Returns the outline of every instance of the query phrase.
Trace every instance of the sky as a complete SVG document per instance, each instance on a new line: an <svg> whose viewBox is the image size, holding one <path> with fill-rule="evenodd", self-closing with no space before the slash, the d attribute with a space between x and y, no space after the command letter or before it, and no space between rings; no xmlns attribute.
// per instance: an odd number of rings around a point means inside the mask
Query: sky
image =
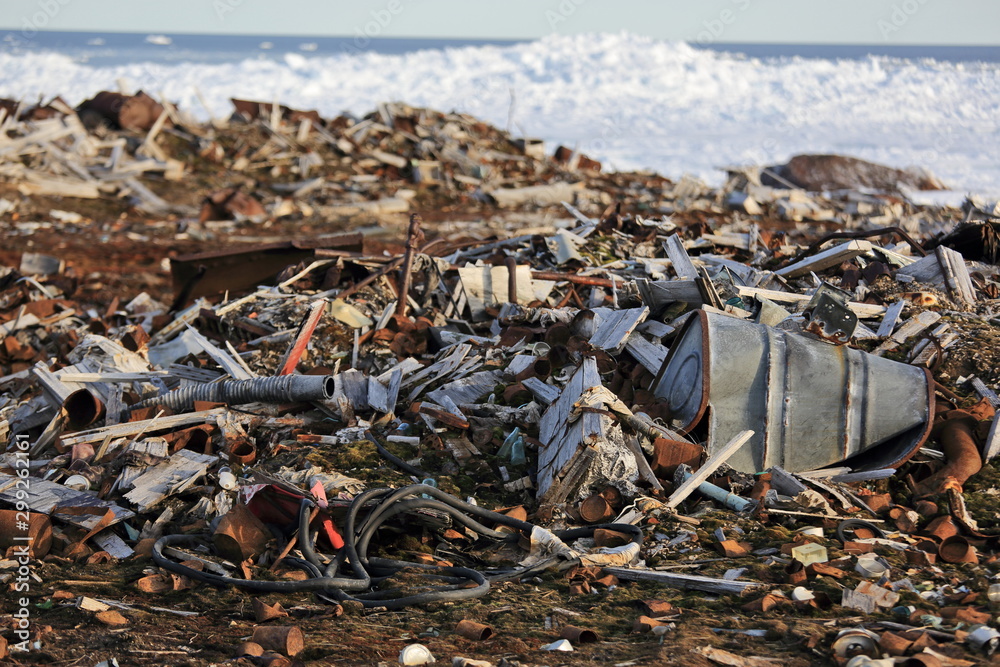
<svg viewBox="0 0 1000 667"><path fill-rule="evenodd" d="M627 31L660 39L695 42L768 43L963 45L1000 45L1000 2L994 0L687 0L438 0L168 0L5 0L0 29L174 33L452 38L469 39L531 39L553 33L562 34Z"/></svg>

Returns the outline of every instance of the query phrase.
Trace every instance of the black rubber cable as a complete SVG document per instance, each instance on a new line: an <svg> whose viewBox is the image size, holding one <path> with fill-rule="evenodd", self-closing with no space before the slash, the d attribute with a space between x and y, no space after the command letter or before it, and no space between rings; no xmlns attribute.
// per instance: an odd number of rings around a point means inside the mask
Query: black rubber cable
<svg viewBox="0 0 1000 667"><path fill-rule="evenodd" d="M309 529L310 517L310 510L315 504L307 498L303 498L300 504L298 522L299 527L297 540L299 548L306 560L320 570L325 569L314 550L312 543L312 536Z"/></svg>
<svg viewBox="0 0 1000 667"><path fill-rule="evenodd" d="M286 556L281 561L298 567L310 573L311 577L316 578L323 578L323 572L313 564L306 560Z"/></svg>
<svg viewBox="0 0 1000 667"><path fill-rule="evenodd" d="M380 455L391 463L405 472L422 479L428 477L428 473L407 463L387 450L378 438L369 429L366 433L367 437L372 441Z"/></svg>
<svg viewBox="0 0 1000 667"><path fill-rule="evenodd" d="M167 558L162 553L164 546L197 541L194 537L183 535L164 536L153 547L153 560L159 567L217 586L233 585L247 590L265 592L291 592L312 591L324 593L342 601L353 600L368 606L382 606L393 609L439 601L452 601L480 597L489 591L490 581L529 574L542 569L538 564L488 578L480 572L469 568L415 563L367 556L368 545L378 528L394 517L423 509L441 511L472 530L493 540L504 541L514 539L517 535L495 531L472 517L531 533L535 525L464 502L434 487L417 484L399 489L374 489L363 492L350 504L345 523L345 545L324 569L312 543L313 536L309 528L309 514L313 504L307 498L300 504L298 544L305 559L285 558L288 562L309 572L313 577L304 581L279 582L239 579L195 570ZM371 591L372 583L384 581L404 569L423 570L425 578L448 583L431 587L429 591L385 599L398 594L398 590ZM629 524L605 524L553 532L558 539L568 540L590 536L600 527L628 534L634 544L642 544L642 530ZM345 563L350 564L354 577L334 576ZM372 577L372 572L388 572L388 577ZM368 505L373 505L362 519L358 518Z"/></svg>
<svg viewBox="0 0 1000 667"><path fill-rule="evenodd" d="M464 514L454 507L436 500L428 499L397 500L388 512L380 514L378 522L369 522L364 533L358 537L359 553L362 554L366 552L368 543L376 530L386 521L392 517L422 509L434 509L446 513L459 523L486 537L499 541L510 541L517 538L516 534L499 532L490 529Z"/></svg>
<svg viewBox="0 0 1000 667"><path fill-rule="evenodd" d="M846 534L848 530L852 531L857 528L864 528L870 531L879 538L885 538L885 533L878 526L866 521L858 519L846 519L838 524L836 531L837 538L843 543L848 541Z"/></svg>
<svg viewBox="0 0 1000 667"><path fill-rule="evenodd" d="M186 535L170 535L161 537L153 546L152 559L160 567L193 579L217 586L235 586L247 590L263 592L286 592L319 591L332 592L338 590L363 591L369 587L370 581L367 577L360 579L334 578L325 577L296 581L281 582L240 579L199 571L167 558L163 555L162 551L164 546L197 542L197 538Z"/></svg>

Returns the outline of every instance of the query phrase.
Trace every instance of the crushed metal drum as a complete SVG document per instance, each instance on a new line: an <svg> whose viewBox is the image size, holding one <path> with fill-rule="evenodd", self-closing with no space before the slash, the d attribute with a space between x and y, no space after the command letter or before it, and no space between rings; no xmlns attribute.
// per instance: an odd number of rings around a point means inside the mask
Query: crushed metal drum
<svg viewBox="0 0 1000 667"><path fill-rule="evenodd" d="M928 370L880 358L856 349L832 345L778 329L699 310L684 325L657 376L654 394L666 400L676 425L684 434L706 424L709 457L743 429L753 429L756 435L728 461L737 471L758 472L777 465L789 471L811 470L847 461L856 469L896 467L913 455L928 437L933 413L933 379Z"/></svg>

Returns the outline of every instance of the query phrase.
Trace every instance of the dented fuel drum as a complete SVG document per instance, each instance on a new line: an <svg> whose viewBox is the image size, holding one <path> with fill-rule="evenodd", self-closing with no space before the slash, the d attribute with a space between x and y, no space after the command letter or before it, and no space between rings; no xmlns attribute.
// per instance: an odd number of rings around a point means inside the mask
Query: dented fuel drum
<svg viewBox="0 0 1000 667"><path fill-rule="evenodd" d="M666 399L675 427L685 433L706 426L709 457L742 430L753 429L756 435L727 462L739 471L758 472L776 465L790 471L803 471L844 463L856 469L895 468L915 453L928 436L933 415L933 378L928 370L889 360L844 346L836 346L793 333L715 313L696 311L681 329L654 382L656 396Z"/></svg>

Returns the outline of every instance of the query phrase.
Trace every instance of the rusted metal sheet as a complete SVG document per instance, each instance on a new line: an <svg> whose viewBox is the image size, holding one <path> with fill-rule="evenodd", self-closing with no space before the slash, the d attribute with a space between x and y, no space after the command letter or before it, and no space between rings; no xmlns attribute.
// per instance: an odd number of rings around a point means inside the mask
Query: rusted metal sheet
<svg viewBox="0 0 1000 667"><path fill-rule="evenodd" d="M267 217L267 212L259 201L253 195L243 192L237 188L231 187L219 190L207 195L203 201L199 216L199 222L203 223L209 220L218 220L249 219L255 221L262 221Z"/></svg>
<svg viewBox="0 0 1000 667"><path fill-rule="evenodd" d="M99 117L117 127L128 130L137 131L148 131L164 111L164 107L158 102L145 93L141 91L131 96L109 91L101 91L92 98L82 103L77 109L82 117L89 114Z"/></svg>
<svg viewBox="0 0 1000 667"><path fill-rule="evenodd" d="M679 429L685 432L707 425L709 457L744 428L756 431L749 444L734 455L729 464L743 471L762 471L776 465L790 471L810 470L845 461L854 468L896 467L911 456L927 438L933 413L933 378L927 370L877 357L845 346L837 346L719 314L698 311L685 324L655 381L655 394L666 400Z"/></svg>
<svg viewBox="0 0 1000 667"><path fill-rule="evenodd" d="M195 298L229 291L233 292L250 289L275 277L285 267L312 258L316 249L329 248L361 252L363 248L363 235L358 232L321 238L313 242L296 241L257 245L246 249L218 251L187 255L171 259L171 269L174 293L179 296L183 295L186 301ZM186 288L190 288L189 293L184 294Z"/></svg>
<svg viewBox="0 0 1000 667"><path fill-rule="evenodd" d="M939 190L945 187L933 177L917 171L897 169L851 157L836 155L796 155L785 164L768 167L761 181L766 185L774 185L781 187L791 185L812 191L871 188L895 192L901 186L922 190Z"/></svg>
<svg viewBox="0 0 1000 667"><path fill-rule="evenodd" d="M263 102L230 98L236 112L248 120L255 120L261 117L267 117L272 114L273 106L270 102ZM296 123L304 118L319 124L323 122L317 110L297 110L284 105L278 105L282 118L289 121Z"/></svg>
<svg viewBox="0 0 1000 667"><path fill-rule="evenodd" d="M50 518L45 514L33 512L27 513L4 509L0 511L0 554L6 553L10 547L27 547L32 558L40 558L48 554L52 543L52 523ZM24 520L25 516L29 517L26 524Z"/></svg>

